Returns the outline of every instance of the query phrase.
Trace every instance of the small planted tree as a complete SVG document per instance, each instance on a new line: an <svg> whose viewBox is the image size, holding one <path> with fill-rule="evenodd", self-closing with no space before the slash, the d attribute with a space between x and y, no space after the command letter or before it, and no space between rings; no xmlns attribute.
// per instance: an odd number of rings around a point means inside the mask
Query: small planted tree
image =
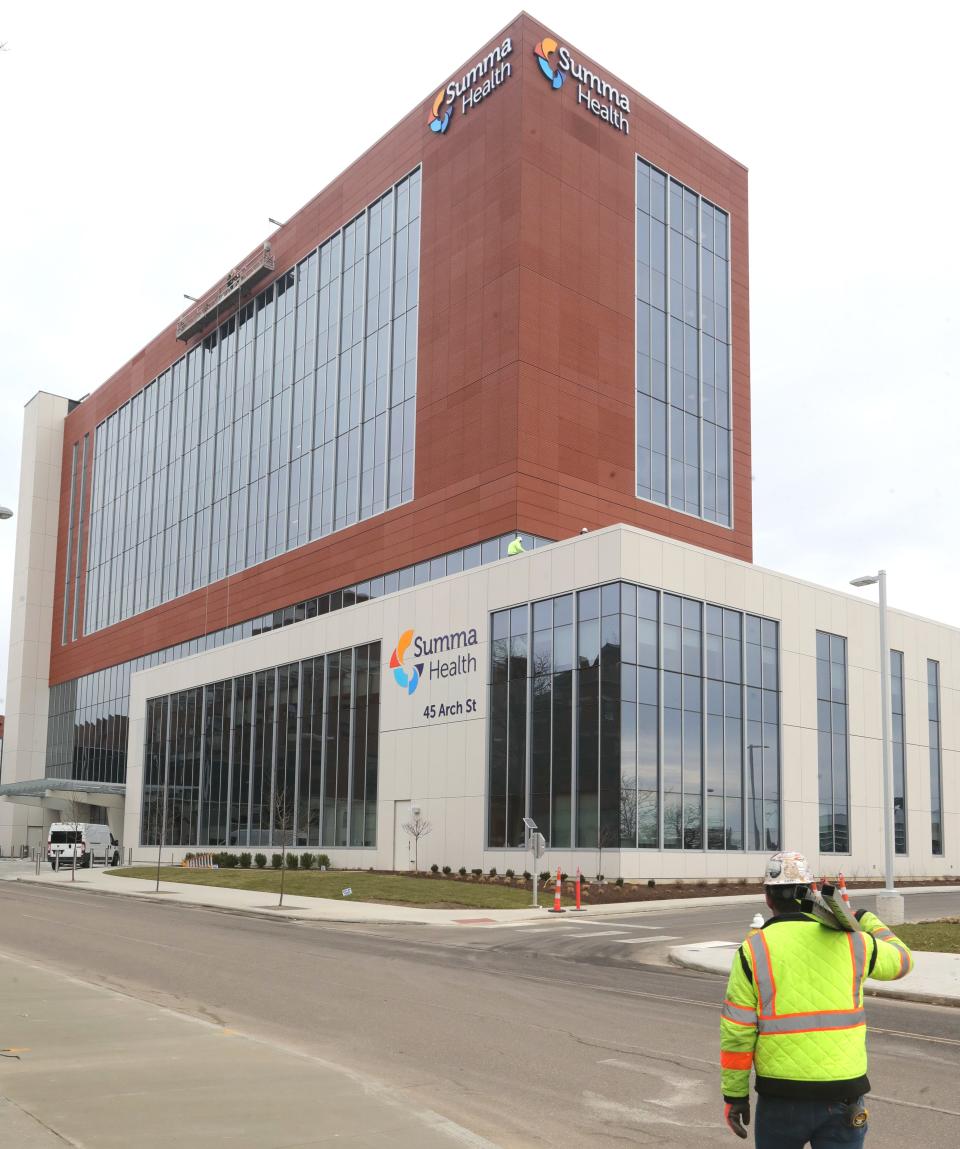
<svg viewBox="0 0 960 1149"><path fill-rule="evenodd" d="M280 837L281 855L280 878L280 890L278 908L283 906L285 875L287 868L287 847L293 823L293 807L292 798L285 790L278 790L274 799L274 830Z"/></svg>
<svg viewBox="0 0 960 1149"><path fill-rule="evenodd" d="M419 841L430 834L433 828L431 822L418 811L410 820L402 825L402 829L411 837L414 843L415 859L415 872L419 874L418 853Z"/></svg>

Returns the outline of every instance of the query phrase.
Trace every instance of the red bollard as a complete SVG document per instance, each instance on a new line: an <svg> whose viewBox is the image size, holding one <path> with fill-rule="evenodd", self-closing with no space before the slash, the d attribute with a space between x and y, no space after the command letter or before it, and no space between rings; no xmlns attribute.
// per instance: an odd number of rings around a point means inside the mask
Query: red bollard
<svg viewBox="0 0 960 1149"><path fill-rule="evenodd" d="M554 913L560 913L567 912L561 906L561 889L562 885L561 876L561 870L558 865L555 889L554 906L547 912Z"/></svg>
<svg viewBox="0 0 960 1149"><path fill-rule="evenodd" d="M579 867L577 869L575 891L575 908L570 912L585 912L584 908L581 905L581 875Z"/></svg>

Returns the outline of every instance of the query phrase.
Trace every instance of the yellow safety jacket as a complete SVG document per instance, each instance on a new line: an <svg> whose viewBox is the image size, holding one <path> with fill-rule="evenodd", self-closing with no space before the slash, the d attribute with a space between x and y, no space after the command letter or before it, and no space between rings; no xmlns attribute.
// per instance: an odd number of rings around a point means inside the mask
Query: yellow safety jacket
<svg viewBox="0 0 960 1149"><path fill-rule="evenodd" d="M863 933L834 931L800 911L774 917L748 936L733 960L721 1017L721 1068L724 1099L729 1102L748 1096L751 1067L755 1069L757 1093L829 1101L856 1098L869 1091L863 988L865 977L894 981L912 970L913 960L909 950L872 912L857 911Z"/></svg>

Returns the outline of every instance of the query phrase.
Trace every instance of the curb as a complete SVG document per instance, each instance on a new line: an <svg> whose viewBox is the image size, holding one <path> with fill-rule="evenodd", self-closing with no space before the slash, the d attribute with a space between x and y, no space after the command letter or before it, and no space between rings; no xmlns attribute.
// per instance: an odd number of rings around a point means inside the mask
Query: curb
<svg viewBox="0 0 960 1149"><path fill-rule="evenodd" d="M864 994L880 1000L903 1001L920 1004L935 1005L956 1009L960 1008L960 998L945 996L932 993L914 992L908 990L898 991L883 990L872 987L868 981L864 983ZM728 976L723 971L719 971L705 961L699 961L695 958L681 955L679 951L686 947L671 947L668 951L668 962L679 967L710 974L722 978Z"/></svg>
<svg viewBox="0 0 960 1149"><path fill-rule="evenodd" d="M159 905L171 905L233 915L256 917L267 921L276 922L359 925L397 926L429 924L419 920L409 921L385 919L357 919L337 917L312 918L303 916L304 911L298 908L278 907L276 911L238 906L227 906L191 900L169 901L156 894L134 891L128 892L91 888L85 884L80 892L96 896L144 901ZM77 889L76 884L56 885L27 876L8 880L61 890ZM180 891L165 891L173 894Z"/></svg>

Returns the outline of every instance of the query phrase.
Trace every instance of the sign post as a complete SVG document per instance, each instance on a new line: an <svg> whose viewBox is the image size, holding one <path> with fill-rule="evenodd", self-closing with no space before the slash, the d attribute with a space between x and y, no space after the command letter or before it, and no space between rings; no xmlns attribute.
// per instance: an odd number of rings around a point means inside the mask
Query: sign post
<svg viewBox="0 0 960 1149"><path fill-rule="evenodd" d="M546 844L544 836L538 832L536 824L532 819L524 817L523 822L526 830L527 840L527 849L531 850L533 854L532 883L532 908L539 908L537 864L545 852Z"/></svg>

